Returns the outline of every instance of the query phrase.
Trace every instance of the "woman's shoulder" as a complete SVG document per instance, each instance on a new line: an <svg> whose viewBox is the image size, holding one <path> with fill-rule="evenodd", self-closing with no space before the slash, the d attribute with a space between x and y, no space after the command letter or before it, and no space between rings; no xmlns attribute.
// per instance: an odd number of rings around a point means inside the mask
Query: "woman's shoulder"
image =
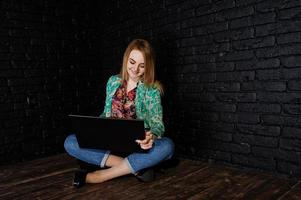
<svg viewBox="0 0 301 200"><path fill-rule="evenodd" d="M147 85L143 85L145 90L147 91L145 92L149 95L147 96L159 96L163 95L163 90L161 85L158 85L154 83L154 84L146 86Z"/></svg>
<svg viewBox="0 0 301 200"><path fill-rule="evenodd" d="M121 79L122 78L118 75L112 75L108 80L107 84L110 85L114 84L115 83L120 83Z"/></svg>
<svg viewBox="0 0 301 200"><path fill-rule="evenodd" d="M164 93L162 84L158 81L155 81L154 83L149 86L148 87L148 92L152 94L159 95L163 95Z"/></svg>
<svg viewBox="0 0 301 200"><path fill-rule="evenodd" d="M118 74L116 75L112 75L108 80L108 82L120 81L121 79L120 75Z"/></svg>

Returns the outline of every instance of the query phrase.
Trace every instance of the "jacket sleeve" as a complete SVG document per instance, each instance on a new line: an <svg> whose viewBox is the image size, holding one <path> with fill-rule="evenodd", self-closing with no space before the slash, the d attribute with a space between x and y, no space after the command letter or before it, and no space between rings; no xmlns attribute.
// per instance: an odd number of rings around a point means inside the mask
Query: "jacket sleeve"
<svg viewBox="0 0 301 200"><path fill-rule="evenodd" d="M110 105L109 95L107 95L111 92L110 91L112 80L115 77L111 76L107 82L106 87L106 97L105 102L104 109L101 115L99 116L102 117L107 117L106 114L107 113L109 113L111 108Z"/></svg>
<svg viewBox="0 0 301 200"><path fill-rule="evenodd" d="M147 117L148 123L150 127L150 131L155 135L158 137L162 137L164 133L165 129L163 121L163 111L161 103L161 98L159 90L155 88L152 88L149 92L147 106L146 104L147 110Z"/></svg>

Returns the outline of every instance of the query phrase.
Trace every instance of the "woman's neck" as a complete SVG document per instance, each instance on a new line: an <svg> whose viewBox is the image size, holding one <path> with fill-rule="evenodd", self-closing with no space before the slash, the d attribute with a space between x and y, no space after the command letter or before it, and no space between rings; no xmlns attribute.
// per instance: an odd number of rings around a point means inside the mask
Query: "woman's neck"
<svg viewBox="0 0 301 200"><path fill-rule="evenodd" d="M127 92L131 90L136 87L138 82L140 81L138 79L137 81L129 78L127 82Z"/></svg>

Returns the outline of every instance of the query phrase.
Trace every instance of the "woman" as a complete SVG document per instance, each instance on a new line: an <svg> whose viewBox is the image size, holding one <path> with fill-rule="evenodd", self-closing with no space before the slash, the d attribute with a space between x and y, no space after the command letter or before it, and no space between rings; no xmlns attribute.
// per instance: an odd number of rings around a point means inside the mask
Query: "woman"
<svg viewBox="0 0 301 200"><path fill-rule="evenodd" d="M75 172L74 183L75 187L80 187L85 183L100 183L123 175L130 174L139 175L139 172L148 169L164 160L170 159L174 151L174 144L169 138L163 137L164 131L164 126L162 116L162 110L160 94L163 92L160 83L155 80L155 68L154 55L151 46L146 40L140 39L134 39L128 46L124 54L122 68L120 74L110 77L107 83L106 92L106 98L104 111L100 116L107 117L133 119L144 119L146 134L145 139L136 141L142 149L148 149L147 153L135 153L131 154L125 158L112 154L108 151L104 150L95 150L79 148L75 135L71 135L66 138L64 146L67 152L78 159L88 163L100 166L101 168L108 167L107 169L103 169L88 173L81 171Z"/></svg>

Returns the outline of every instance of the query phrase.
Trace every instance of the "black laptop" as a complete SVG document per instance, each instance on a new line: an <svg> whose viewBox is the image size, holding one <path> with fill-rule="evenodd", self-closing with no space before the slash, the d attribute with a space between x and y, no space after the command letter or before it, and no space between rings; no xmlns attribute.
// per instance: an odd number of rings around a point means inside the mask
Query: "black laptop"
<svg viewBox="0 0 301 200"><path fill-rule="evenodd" d="M70 122L71 128L71 132L76 134L77 139L80 147L83 148L95 149L110 150L111 152L122 153L145 152L135 141L137 139L143 140L145 137L144 121L135 119L136 120L119 119L96 117L91 116L75 115L69 115Z"/></svg>

